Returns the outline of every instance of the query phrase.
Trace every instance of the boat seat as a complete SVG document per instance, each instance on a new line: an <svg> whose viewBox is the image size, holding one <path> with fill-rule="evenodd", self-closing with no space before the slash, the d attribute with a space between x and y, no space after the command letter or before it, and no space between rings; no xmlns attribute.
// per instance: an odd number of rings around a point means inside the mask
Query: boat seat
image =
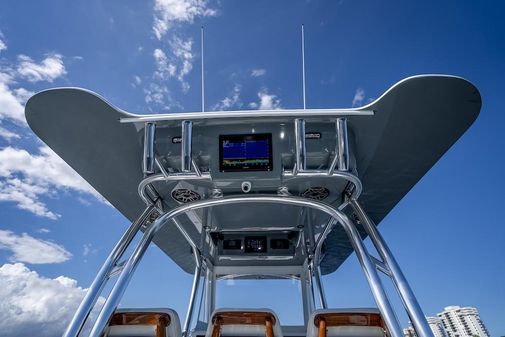
<svg viewBox="0 0 505 337"><path fill-rule="evenodd" d="M174 310L165 308L143 308L139 309L129 308L127 309L120 309L116 310L111 319L108 326L105 331L104 337L181 337L182 335L180 323L178 315Z"/></svg>
<svg viewBox="0 0 505 337"><path fill-rule="evenodd" d="M384 322L378 309L372 308L355 308L351 309L327 309L315 310L312 314L309 320L307 330L307 337L383 337L387 336Z"/></svg>
<svg viewBox="0 0 505 337"><path fill-rule="evenodd" d="M271 309L230 309L222 308L214 311L211 318L211 324L208 325L206 337L218 337L222 336L239 337L243 336L252 337L282 337L282 333L277 315Z"/></svg>

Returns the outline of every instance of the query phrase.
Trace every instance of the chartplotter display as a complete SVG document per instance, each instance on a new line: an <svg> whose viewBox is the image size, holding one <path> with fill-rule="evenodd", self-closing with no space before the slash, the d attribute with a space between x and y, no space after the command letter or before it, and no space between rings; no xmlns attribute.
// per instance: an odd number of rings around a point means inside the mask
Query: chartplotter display
<svg viewBox="0 0 505 337"><path fill-rule="evenodd" d="M255 171L272 171L272 135L269 133L267 134L224 135L219 135L220 149L220 172L226 172Z"/></svg>

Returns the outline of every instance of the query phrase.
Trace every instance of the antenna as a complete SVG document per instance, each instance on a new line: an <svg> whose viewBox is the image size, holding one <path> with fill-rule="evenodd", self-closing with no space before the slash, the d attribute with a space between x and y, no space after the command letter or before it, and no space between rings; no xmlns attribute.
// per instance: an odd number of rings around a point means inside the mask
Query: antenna
<svg viewBox="0 0 505 337"><path fill-rule="evenodd" d="M303 102L303 108L305 111L306 107L306 94L305 65L305 55L304 30L304 26L302 23L301 28L301 36L302 66L302 82Z"/></svg>
<svg viewBox="0 0 505 337"><path fill-rule="evenodd" d="M204 28L205 27L201 26L201 104L202 104L201 108L202 112L205 112L205 97L204 78Z"/></svg>

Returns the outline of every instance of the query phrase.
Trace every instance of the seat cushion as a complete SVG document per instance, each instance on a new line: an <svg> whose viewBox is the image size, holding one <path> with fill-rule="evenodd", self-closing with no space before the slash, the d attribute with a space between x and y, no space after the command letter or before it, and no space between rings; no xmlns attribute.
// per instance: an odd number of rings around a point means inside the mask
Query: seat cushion
<svg viewBox="0 0 505 337"><path fill-rule="evenodd" d="M222 308L214 311L211 317L211 322L208 326L206 334L206 337L212 337L215 325L220 323L220 336L224 337L228 336L232 337L236 336L240 337L244 336L253 337L259 336L263 337L266 333L265 321L266 317L272 317L271 321L273 333L275 337L282 337L282 333L277 315L271 309L255 309ZM216 322L216 318L222 317L221 322ZM259 314L256 318L254 314Z"/></svg>
<svg viewBox="0 0 505 337"><path fill-rule="evenodd" d="M164 331L160 331L161 336L172 337L181 337L182 335L180 323L178 315L174 310L166 308L123 308L117 310L112 317L105 334L106 337L158 337L157 329L164 329Z"/></svg>
<svg viewBox="0 0 505 337"><path fill-rule="evenodd" d="M319 329L321 319L325 323L323 327L327 337L384 337L385 333L384 324L379 310L375 308L344 308L342 309L326 309L316 310L312 313L307 325L307 337L320 337Z"/></svg>

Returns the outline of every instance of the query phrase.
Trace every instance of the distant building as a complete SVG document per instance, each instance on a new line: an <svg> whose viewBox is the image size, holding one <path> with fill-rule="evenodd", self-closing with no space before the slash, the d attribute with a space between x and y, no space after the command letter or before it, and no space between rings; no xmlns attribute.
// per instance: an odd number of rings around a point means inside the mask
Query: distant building
<svg viewBox="0 0 505 337"><path fill-rule="evenodd" d="M426 317L428 323L435 337L448 337L441 320L439 317ZM412 322L409 322L409 326L403 330L403 333L404 337L418 337L411 323Z"/></svg>
<svg viewBox="0 0 505 337"><path fill-rule="evenodd" d="M417 335L415 331L412 326L408 325L410 326L404 329L403 328L403 333L404 337L417 337Z"/></svg>
<svg viewBox="0 0 505 337"><path fill-rule="evenodd" d="M443 309L445 310L437 315L441 320L444 327L449 337L473 337L477 336L482 337L490 337L489 333L481 320L476 308L468 307L450 306Z"/></svg>
<svg viewBox="0 0 505 337"><path fill-rule="evenodd" d="M426 317L428 323L435 337L448 337L448 335L445 329L441 318L437 317Z"/></svg>

